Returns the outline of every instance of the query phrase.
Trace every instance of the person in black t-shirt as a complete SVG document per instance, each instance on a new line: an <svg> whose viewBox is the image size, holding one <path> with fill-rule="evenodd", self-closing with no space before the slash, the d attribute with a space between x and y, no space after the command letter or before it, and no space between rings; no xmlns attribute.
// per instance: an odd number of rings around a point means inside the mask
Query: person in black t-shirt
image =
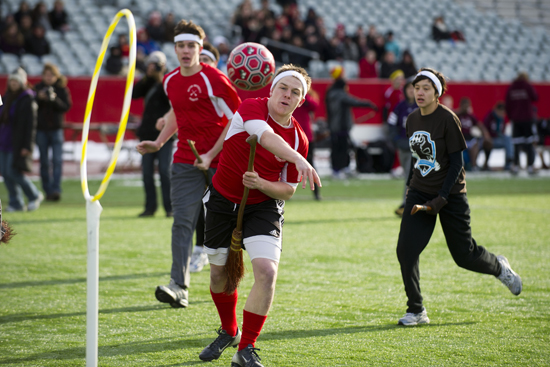
<svg viewBox="0 0 550 367"><path fill-rule="evenodd" d="M156 126L159 119L163 119L164 114L168 112L171 106L163 88L162 82L166 69L166 58L165 54L159 51L154 51L149 56L147 60L147 70L146 74L134 87L132 97L133 99L144 98L144 109L141 124L136 133L140 141L149 140L155 140L160 133ZM154 175L155 171L155 161L157 161L161 184L163 203L167 218L172 216L170 173L170 168L172 160L173 149L172 138L169 143L165 144L158 152L144 154L142 158L142 176L145 192L145 209L138 217L153 217L157 209L157 198Z"/></svg>
<svg viewBox="0 0 550 367"><path fill-rule="evenodd" d="M408 308L404 317L397 324L410 326L429 322L419 285L419 256L428 244L436 224L436 219L438 214L448 247L457 265L465 269L498 277L516 296L522 291L522 279L512 270L505 256L496 256L477 244L472 237L470 223L470 210L466 195L466 185L462 154L466 146L459 119L450 109L440 104L439 99L446 90L445 77L440 73L430 68L422 68L413 81L415 99L419 108L410 114L406 123L406 129L413 158L407 183L408 187L397 247L397 253L408 302ZM428 210L412 214L416 204L423 204Z"/></svg>

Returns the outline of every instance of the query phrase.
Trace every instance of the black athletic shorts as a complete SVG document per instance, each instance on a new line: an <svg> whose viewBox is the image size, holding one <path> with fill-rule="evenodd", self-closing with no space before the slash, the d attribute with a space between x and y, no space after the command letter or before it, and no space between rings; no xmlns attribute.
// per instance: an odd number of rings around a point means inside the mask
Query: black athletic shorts
<svg viewBox="0 0 550 367"><path fill-rule="evenodd" d="M216 191L212 184L204 195L209 198L206 204L205 237L204 246L212 249L225 248L230 248L232 233L236 226L238 213L240 205L230 201ZM261 235L271 236L275 238L280 238L282 234L284 208L285 200L270 199L261 203L248 205L245 208L243 219L243 239L250 237Z"/></svg>

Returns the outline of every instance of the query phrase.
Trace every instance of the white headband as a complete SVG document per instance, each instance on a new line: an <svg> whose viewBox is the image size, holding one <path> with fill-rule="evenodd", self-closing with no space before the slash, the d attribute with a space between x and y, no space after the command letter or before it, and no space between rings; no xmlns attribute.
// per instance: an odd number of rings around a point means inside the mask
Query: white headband
<svg viewBox="0 0 550 367"><path fill-rule="evenodd" d="M200 54L203 55L205 55L212 59L212 61L217 62L215 55L211 52L205 49L203 49Z"/></svg>
<svg viewBox="0 0 550 367"><path fill-rule="evenodd" d="M183 33L185 34L179 34L174 37L174 41L175 43L181 41L192 41L196 42L200 45L203 46L203 41L198 35Z"/></svg>
<svg viewBox="0 0 550 367"><path fill-rule="evenodd" d="M431 72L424 70L423 70L416 75L415 79L419 77L420 76L425 76L429 78L435 85L437 89L439 97L442 95L442 86L440 81L436 76L436 75Z"/></svg>
<svg viewBox="0 0 550 367"><path fill-rule="evenodd" d="M299 73L295 71L291 70L288 70L283 72L276 76L272 83L270 91L271 89L272 91L275 85L276 85L278 81L287 76L293 76L299 79L302 84L304 92L303 97L302 95L303 99L308 92L307 83L304 77Z"/></svg>

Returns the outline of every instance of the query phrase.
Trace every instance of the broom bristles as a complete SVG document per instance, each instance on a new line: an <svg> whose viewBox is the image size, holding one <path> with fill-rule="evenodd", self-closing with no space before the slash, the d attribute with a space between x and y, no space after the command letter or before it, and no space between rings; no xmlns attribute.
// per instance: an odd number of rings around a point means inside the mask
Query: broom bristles
<svg viewBox="0 0 550 367"><path fill-rule="evenodd" d="M227 281L224 289L224 293L229 294L233 294L239 285L244 276L245 270L243 258L241 242L242 240L242 232L235 229L233 232L227 260L225 266L225 270L227 277Z"/></svg>

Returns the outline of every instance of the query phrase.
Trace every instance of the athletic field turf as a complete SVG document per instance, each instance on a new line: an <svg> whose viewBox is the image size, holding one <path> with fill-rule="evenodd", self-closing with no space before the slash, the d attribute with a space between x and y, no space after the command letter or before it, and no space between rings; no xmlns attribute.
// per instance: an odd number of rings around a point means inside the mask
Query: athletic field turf
<svg viewBox="0 0 550 367"><path fill-rule="evenodd" d="M495 277L468 272L457 267L449 254L439 224L421 260L421 284L431 325L410 328L397 326L397 320L405 313L405 297L395 250L400 221L392 212L399 204L402 187L401 180L352 180L347 182L324 180L323 201L315 203L310 192L299 191L286 207L283 251L274 304L257 344L264 366L550 366L550 178L496 179L467 177L473 232L478 243L496 254L504 254L523 279L523 293L516 298ZM160 210L154 218L136 218L142 210L143 192L138 179L113 180L101 202L103 209L100 230L99 366L187 366L204 365L197 357L203 347L214 339L219 320L210 296L208 268L192 276L189 309L174 309L154 299L155 286L168 283L171 262L170 241L171 222ZM86 335L86 215L79 181L65 181L62 202L44 203L38 211L30 213L3 213L18 233L10 245L0 245L0 366L84 366ZM238 316L241 324L243 306L252 282L250 271L239 291ZM208 366L230 366L232 348ZM0 195L7 207L6 188L1 184ZM98 186L98 182L90 182L92 193Z"/></svg>

